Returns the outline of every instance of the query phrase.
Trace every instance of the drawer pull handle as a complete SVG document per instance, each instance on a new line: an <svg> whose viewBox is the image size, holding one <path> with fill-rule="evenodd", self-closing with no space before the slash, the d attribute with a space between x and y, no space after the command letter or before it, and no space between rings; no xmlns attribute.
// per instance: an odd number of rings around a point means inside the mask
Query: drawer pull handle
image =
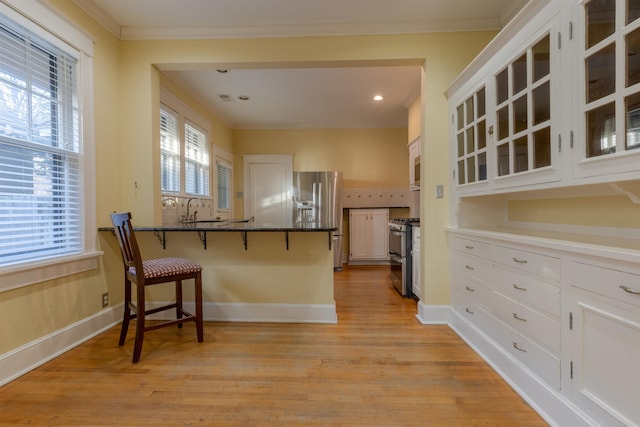
<svg viewBox="0 0 640 427"><path fill-rule="evenodd" d="M514 262L521 264L527 264L527 260L526 259L522 259L514 257L512 258Z"/></svg>
<svg viewBox="0 0 640 427"><path fill-rule="evenodd" d="M475 268L471 266L467 265L465 265L465 267L467 270L471 270L471 271L475 270Z"/></svg>
<svg viewBox="0 0 640 427"><path fill-rule="evenodd" d="M522 287L517 284L513 283L515 284L512 284L513 288L514 288L521 291L527 291L527 288Z"/></svg>
<svg viewBox="0 0 640 427"><path fill-rule="evenodd" d="M465 308L465 311L468 313L474 315L472 314L476 314L472 311L468 309L470 308Z"/></svg>
<svg viewBox="0 0 640 427"><path fill-rule="evenodd" d="M519 314L516 313L512 313L514 318L517 320L525 322L528 320L524 318L523 318L517 315Z"/></svg>
<svg viewBox="0 0 640 427"><path fill-rule="evenodd" d="M620 285L620 288L624 290L625 292L636 295L640 295L640 290L634 289L628 286L624 285Z"/></svg>
<svg viewBox="0 0 640 427"><path fill-rule="evenodd" d="M469 287L470 286L467 286L465 287L467 291L471 292L475 292L475 291L474 289Z"/></svg>
<svg viewBox="0 0 640 427"><path fill-rule="evenodd" d="M472 250L474 249L474 246L466 245L465 244L465 249Z"/></svg>
<svg viewBox="0 0 640 427"><path fill-rule="evenodd" d="M521 347L515 342L513 342L513 346L516 350L527 353L527 350Z"/></svg>

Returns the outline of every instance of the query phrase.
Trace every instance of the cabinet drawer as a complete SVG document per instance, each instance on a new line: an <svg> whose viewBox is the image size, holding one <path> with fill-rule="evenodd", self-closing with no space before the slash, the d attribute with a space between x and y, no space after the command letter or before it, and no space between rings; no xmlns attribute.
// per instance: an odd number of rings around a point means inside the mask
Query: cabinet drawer
<svg viewBox="0 0 640 427"><path fill-rule="evenodd" d="M453 247L455 251L475 256L489 260L491 259L491 245L487 243L482 242L464 238L454 237L453 240Z"/></svg>
<svg viewBox="0 0 640 427"><path fill-rule="evenodd" d="M548 384L556 389L560 389L561 376L560 371L561 368L560 359L521 334L514 332L511 338L512 342L508 344L509 346L508 351L524 364L530 370L536 375Z"/></svg>
<svg viewBox="0 0 640 427"><path fill-rule="evenodd" d="M560 326L558 320L545 315L506 297L500 293L494 292L494 311L497 317L517 331L531 340L541 345L557 356L560 351Z"/></svg>
<svg viewBox="0 0 640 427"><path fill-rule="evenodd" d="M490 310L491 305L492 293L490 290L478 282L466 276L464 276L458 273L453 273L453 289L458 291L468 299L484 307L485 309Z"/></svg>
<svg viewBox="0 0 640 427"><path fill-rule="evenodd" d="M491 276L491 264L487 261L476 257L458 253L454 253L451 260L453 268L453 271L462 275L467 276L479 281L487 283Z"/></svg>
<svg viewBox="0 0 640 427"><path fill-rule="evenodd" d="M590 291L626 304L630 304L636 307L640 307L640 274L630 272L611 268L606 266L589 264L576 261L569 262L567 274L568 281L572 286Z"/></svg>
<svg viewBox="0 0 640 427"><path fill-rule="evenodd" d="M510 268L523 272L530 273L545 279L556 282L560 279L560 258L521 250L509 247L499 246L493 246L492 251L494 261Z"/></svg>
<svg viewBox="0 0 640 427"><path fill-rule="evenodd" d="M496 290L509 297L523 304L552 315L556 317L560 317L560 291L559 287L515 272L495 265L493 275L493 284Z"/></svg>

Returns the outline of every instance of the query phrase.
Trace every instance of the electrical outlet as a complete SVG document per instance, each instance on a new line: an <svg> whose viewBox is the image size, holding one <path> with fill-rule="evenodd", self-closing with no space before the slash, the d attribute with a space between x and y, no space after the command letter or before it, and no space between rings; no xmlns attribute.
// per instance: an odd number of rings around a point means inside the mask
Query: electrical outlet
<svg viewBox="0 0 640 427"><path fill-rule="evenodd" d="M106 292L102 294L102 306L103 308L108 307L109 303L109 296L108 292Z"/></svg>

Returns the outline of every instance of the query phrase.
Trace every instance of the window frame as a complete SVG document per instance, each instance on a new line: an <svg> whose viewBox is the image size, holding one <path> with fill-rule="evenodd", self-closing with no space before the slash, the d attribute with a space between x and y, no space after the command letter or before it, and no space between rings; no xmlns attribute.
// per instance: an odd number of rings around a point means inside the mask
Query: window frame
<svg viewBox="0 0 640 427"><path fill-rule="evenodd" d="M180 147L179 186L179 191L170 191L161 188L161 193L163 197L179 197L188 198L195 197L201 199L213 199L212 188L212 147L210 125L208 121L177 97L173 94L164 88L160 89L160 105L159 112L164 109L175 115L177 122L177 135ZM208 194L187 193L186 188L186 139L185 134L187 125L191 126L205 135L208 160L207 180ZM162 165L160 165L160 172L162 175Z"/></svg>
<svg viewBox="0 0 640 427"><path fill-rule="evenodd" d="M35 0L4 0L0 5L0 13L44 40L76 58L78 75L77 84L79 119L79 154L80 164L79 193L82 205L81 247L78 253L63 255L0 266L0 292L34 284L98 268L98 257L103 253L96 250L97 235L96 226L96 203L95 148L93 112L93 41L80 29L71 24L68 20L43 4Z"/></svg>

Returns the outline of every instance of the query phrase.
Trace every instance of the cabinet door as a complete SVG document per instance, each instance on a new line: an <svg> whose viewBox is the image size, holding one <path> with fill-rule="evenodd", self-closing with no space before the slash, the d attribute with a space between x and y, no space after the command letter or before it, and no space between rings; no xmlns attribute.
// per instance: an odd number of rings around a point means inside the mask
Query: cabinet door
<svg viewBox="0 0 640 427"><path fill-rule="evenodd" d="M557 73L558 53L558 38L550 36L557 33L559 16L545 26L545 30L531 38L526 48L520 51L501 69L495 74L492 83L495 99L495 128L491 129L495 142L493 153L495 157L494 171L496 187L509 187L517 185L547 182L559 179L558 163L559 159L557 140L559 133L559 122L556 105L560 98L557 93L560 89Z"/></svg>
<svg viewBox="0 0 640 427"><path fill-rule="evenodd" d="M369 235L370 259L383 260L388 259L389 228L388 227L388 209L377 209L370 211L370 224Z"/></svg>
<svg viewBox="0 0 640 427"><path fill-rule="evenodd" d="M383 261L388 259L388 209L352 209L350 212L350 259L355 261L362 260L368 260Z"/></svg>
<svg viewBox="0 0 640 427"><path fill-rule="evenodd" d="M640 7L637 2L622 0L580 2L578 10L578 45L579 77L576 90L579 104L575 133L578 142L575 157L576 176L583 177L628 174L637 170L640 159Z"/></svg>
<svg viewBox="0 0 640 427"><path fill-rule="evenodd" d="M482 86L456 107L454 114L455 131L454 140L456 164L455 169L455 177L457 186L486 182L488 178L487 173L487 115L485 86Z"/></svg>
<svg viewBox="0 0 640 427"><path fill-rule="evenodd" d="M360 209L350 211L350 255L352 260L358 260L367 259L370 251L368 242L369 228L370 223L369 218L370 214L368 209Z"/></svg>
<svg viewBox="0 0 640 427"><path fill-rule="evenodd" d="M420 187L421 169L421 140L419 136L409 144L409 168L410 186L410 190L418 190Z"/></svg>
<svg viewBox="0 0 640 427"><path fill-rule="evenodd" d="M640 394L640 312L621 308L610 303L605 297L582 290L575 290L570 297L570 311L572 315L572 329L569 334L572 340L571 381L572 399L602 426L640 426L640 406L637 401Z"/></svg>

